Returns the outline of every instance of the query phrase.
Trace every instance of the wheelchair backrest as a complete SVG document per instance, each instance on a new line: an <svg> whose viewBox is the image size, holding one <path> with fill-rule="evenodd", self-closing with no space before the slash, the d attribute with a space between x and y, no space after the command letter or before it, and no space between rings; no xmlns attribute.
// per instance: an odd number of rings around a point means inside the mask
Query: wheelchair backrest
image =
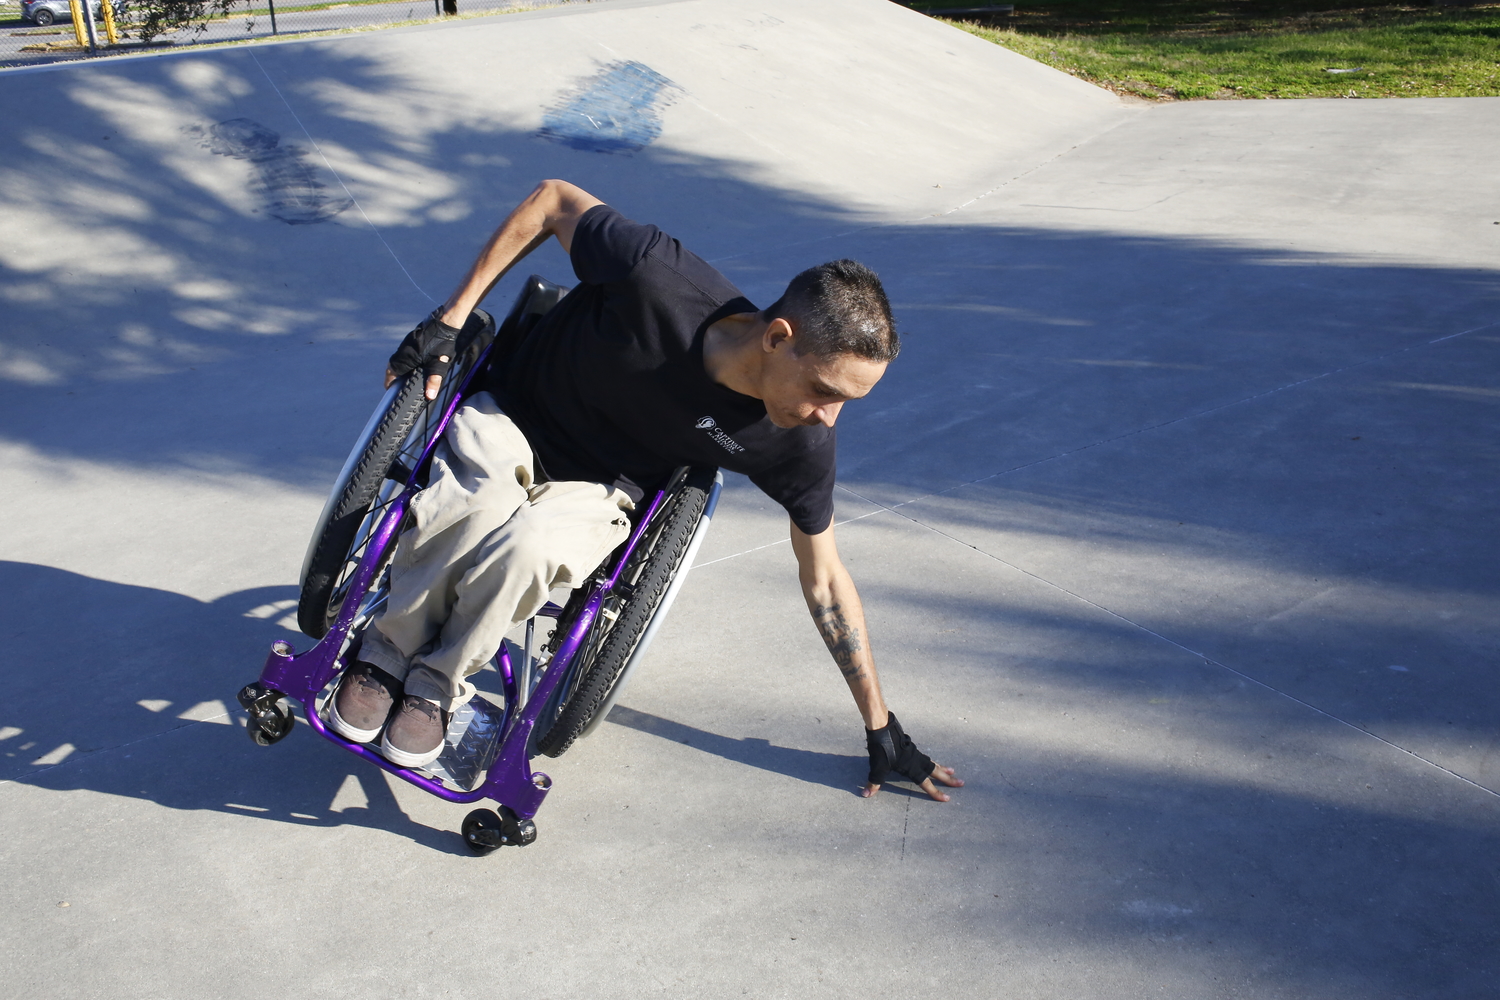
<svg viewBox="0 0 1500 1000"><path fill-rule="evenodd" d="M569 288L549 281L533 273L526 279L509 312L497 331L491 364L504 363L541 318L549 311L569 292Z"/></svg>

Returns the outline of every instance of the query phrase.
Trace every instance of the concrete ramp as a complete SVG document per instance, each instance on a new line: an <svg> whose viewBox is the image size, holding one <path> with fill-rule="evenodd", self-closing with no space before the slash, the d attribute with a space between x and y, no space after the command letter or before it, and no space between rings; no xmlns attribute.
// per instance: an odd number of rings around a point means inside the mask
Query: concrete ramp
<svg viewBox="0 0 1500 1000"><path fill-rule="evenodd" d="M469 997L494 990L541 998L1312 998L1464 1000L1495 995L1500 796L1496 442L1500 437L1500 100L1201 102L1143 109L884 0L611 2L333 39L113 60L0 75L0 625L5 640L0 705L0 955L5 997ZM536 845L475 861L454 834L465 811L386 778L301 728L273 749L250 746L233 699L278 638L304 647L291 614L306 536L399 336L445 294L503 213L543 176L563 176L681 237L764 303L802 266L848 255L882 274L906 338L901 359L839 422L838 545L862 593L887 698L922 747L969 781L945 806L896 785L864 801L861 721L804 608L782 511L732 476L697 566L624 701L597 732L557 762ZM550 247L522 267L566 280L568 263Z"/></svg>

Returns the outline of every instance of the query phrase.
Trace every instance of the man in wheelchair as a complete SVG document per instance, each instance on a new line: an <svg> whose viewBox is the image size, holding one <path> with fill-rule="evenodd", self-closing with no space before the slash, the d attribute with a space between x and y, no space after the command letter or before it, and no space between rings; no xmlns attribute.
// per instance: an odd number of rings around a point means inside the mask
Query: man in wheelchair
<svg viewBox="0 0 1500 1000"><path fill-rule="evenodd" d="M759 310L720 273L655 226L637 224L572 184L551 179L540 184L500 225L451 297L404 339L386 371L386 385L420 368L431 400L452 364L460 327L501 276L551 236L569 253L579 284L491 369L454 417L433 460L429 485L412 502L413 520L392 557L389 598L333 698L330 726L350 741L374 744L395 765L419 768L439 756L449 715L476 692L465 679L491 659L509 628L534 616L554 587L577 587L628 536L628 511L679 466L708 465L741 472L788 511L802 588L813 619L854 697L866 727L870 769L864 795L874 795L891 772L919 784L935 800L949 799L936 785L960 786L952 768L937 766L917 749L883 701L860 601L834 541L835 423L843 404L868 394L900 349L888 302L877 275L852 260L835 261L799 273L778 302Z"/></svg>

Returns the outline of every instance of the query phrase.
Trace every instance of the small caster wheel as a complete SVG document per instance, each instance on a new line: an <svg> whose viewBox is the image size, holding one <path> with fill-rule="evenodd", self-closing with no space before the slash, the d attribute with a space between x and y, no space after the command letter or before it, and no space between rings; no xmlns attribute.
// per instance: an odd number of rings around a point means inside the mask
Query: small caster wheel
<svg viewBox="0 0 1500 1000"><path fill-rule="evenodd" d="M279 705L272 705L271 707L252 714L247 722L247 732L251 740L258 746L269 746L285 738L292 730L295 724L295 717L291 712Z"/></svg>
<svg viewBox="0 0 1500 1000"><path fill-rule="evenodd" d="M267 688L257 681L245 686L237 695L237 700L248 712L247 733L252 741L259 746L268 746L281 740L290 733L295 723L295 718L289 707L282 703L282 693Z"/></svg>
<svg viewBox="0 0 1500 1000"><path fill-rule="evenodd" d="M502 826L508 843L518 846L528 846L536 840L537 832L536 826L533 820L528 818L520 818L513 810L506 806L502 806L500 812Z"/></svg>
<svg viewBox="0 0 1500 1000"><path fill-rule="evenodd" d="M501 817L491 810L481 808L473 811L466 816L462 824L461 830L464 841L469 850L479 856L488 855L506 843Z"/></svg>

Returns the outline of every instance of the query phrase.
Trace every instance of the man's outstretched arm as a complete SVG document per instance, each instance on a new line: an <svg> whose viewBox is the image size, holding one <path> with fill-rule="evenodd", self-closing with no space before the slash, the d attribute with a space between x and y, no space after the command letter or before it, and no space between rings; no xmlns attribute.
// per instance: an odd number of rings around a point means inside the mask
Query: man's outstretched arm
<svg viewBox="0 0 1500 1000"><path fill-rule="evenodd" d="M813 620L849 687L863 719L867 732L883 730L894 722L884 703L869 641L861 602L853 581L838 554L832 524L817 536L805 534L794 523L791 527L791 542L799 564L799 579ZM963 784L951 768L933 764L929 775L921 780L921 787L933 800L948 801L948 794L938 789L934 780L955 788ZM879 791L880 785L871 781L862 793L868 797Z"/></svg>
<svg viewBox="0 0 1500 1000"><path fill-rule="evenodd" d="M554 235L566 252L570 252L574 232L582 215L601 201L571 183L559 180L544 180L513 210L492 235L461 282L433 318L452 328L461 328L473 310L504 275L518 262ZM426 385L426 397L434 399L442 379L440 375L430 375ZM385 383L387 387L396 379L397 373L388 368Z"/></svg>

